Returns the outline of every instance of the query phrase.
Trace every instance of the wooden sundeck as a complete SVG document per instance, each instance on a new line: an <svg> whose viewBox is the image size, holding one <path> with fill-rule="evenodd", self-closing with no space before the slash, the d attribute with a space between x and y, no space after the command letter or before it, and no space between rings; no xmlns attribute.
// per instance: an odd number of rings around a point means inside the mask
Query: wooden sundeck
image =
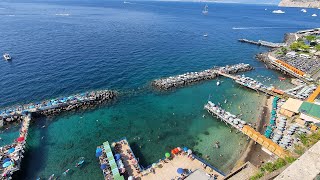
<svg viewBox="0 0 320 180"><path fill-rule="evenodd" d="M176 180L182 177L177 173L177 169L180 168L191 170L191 172L193 172L199 169L200 169L207 173L207 174L212 176L212 180L213 179L215 179L213 177L216 176L216 179L224 179L224 176L218 172L208 166L203 164L202 162L197 159L193 160L186 155L177 155L172 158L172 160L168 160L167 163L163 162L162 163L158 163L158 167L154 169L154 173L150 173L145 175L141 177L141 180L165 180L163 179L169 180L174 179ZM208 177L209 180L209 175Z"/></svg>
<svg viewBox="0 0 320 180"><path fill-rule="evenodd" d="M204 172L208 175L208 180L211 174L212 179L223 179L225 175L217 169L208 164L199 158L192 154L189 157L186 152L182 151L178 154L174 155L172 153L170 158L153 164L152 167L146 168L147 169L142 169L138 162L138 160L133 153L127 140L125 138L111 145L114 147L115 153L121 154L121 159L124 165L125 170L125 177L129 177L132 176L136 179L145 180L157 180L157 179L161 180L168 179L168 180L175 179L177 180L187 178L187 175L183 177L177 173L177 169L180 168L190 172L195 172L196 170L200 170Z"/></svg>

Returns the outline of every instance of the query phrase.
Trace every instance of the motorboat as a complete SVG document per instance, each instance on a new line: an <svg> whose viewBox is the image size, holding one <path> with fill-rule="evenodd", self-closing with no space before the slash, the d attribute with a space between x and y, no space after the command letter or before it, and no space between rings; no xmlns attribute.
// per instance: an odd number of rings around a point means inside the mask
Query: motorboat
<svg viewBox="0 0 320 180"><path fill-rule="evenodd" d="M85 158L84 157L80 157L78 160L78 161L75 166L75 167L79 167L80 166L85 162Z"/></svg>
<svg viewBox="0 0 320 180"><path fill-rule="evenodd" d="M277 14L284 14L285 12L281 10L275 10L273 11L272 12L272 13Z"/></svg>
<svg viewBox="0 0 320 180"><path fill-rule="evenodd" d="M218 87L220 84L219 80L216 84Z"/></svg>
<svg viewBox="0 0 320 180"><path fill-rule="evenodd" d="M317 14L312 14L312 17L317 17Z"/></svg>
<svg viewBox="0 0 320 180"><path fill-rule="evenodd" d="M208 34L206 33L202 36L207 37L208 37Z"/></svg>
<svg viewBox="0 0 320 180"><path fill-rule="evenodd" d="M10 55L8 53L4 53L6 54L3 54L4 59L8 61L12 59Z"/></svg>
<svg viewBox="0 0 320 180"><path fill-rule="evenodd" d="M305 9L301 9L301 12L306 13L308 11Z"/></svg>

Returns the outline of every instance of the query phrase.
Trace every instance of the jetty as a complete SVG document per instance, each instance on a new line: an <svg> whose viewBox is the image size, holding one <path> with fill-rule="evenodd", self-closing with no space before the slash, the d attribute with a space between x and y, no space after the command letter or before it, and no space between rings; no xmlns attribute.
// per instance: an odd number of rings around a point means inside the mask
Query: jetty
<svg viewBox="0 0 320 180"><path fill-rule="evenodd" d="M216 105L210 101L208 101L208 102L204 107L211 115L215 115L219 119L224 122L229 126L230 125L236 129L240 131L242 130L242 129L247 123L239 118L235 115L231 114L230 112L226 111L217 105Z"/></svg>
<svg viewBox="0 0 320 180"><path fill-rule="evenodd" d="M277 48L286 46L286 44L284 43L276 43L260 40L256 41L245 39L240 39L237 41L245 43L254 44L260 46L264 46L272 48Z"/></svg>
<svg viewBox="0 0 320 180"><path fill-rule="evenodd" d="M107 149L109 156L104 153L100 153L96 154L99 159L100 167L104 173L105 179L131 179L152 180L175 179L175 180L182 179L193 179L196 177L204 177L207 179L216 179L221 180L225 177L224 173L220 171L216 168L206 162L192 153L192 150L186 147L181 148L179 147L172 149L171 153L169 152L165 153L163 158L149 166L145 168L139 164L139 160L134 154L126 138L122 138L122 139L111 144L111 150L107 144L107 146L103 145L98 147L96 152L101 152L100 148ZM120 175L112 175L115 173L120 172ZM108 156L111 158L105 158Z"/></svg>
<svg viewBox="0 0 320 180"><path fill-rule="evenodd" d="M31 119L31 114L29 114L22 117L22 123L21 127L19 131L19 136L12 144L4 146L0 148L0 155L3 159L2 164L2 168L0 168L1 175L1 179L11 179L14 172L19 171L21 166L21 162L24 157L25 149L27 147L26 142L28 136L28 132Z"/></svg>
<svg viewBox="0 0 320 180"><path fill-rule="evenodd" d="M209 113L215 116L219 119L224 122L229 126L230 125L243 133L266 149L270 152L281 158L284 158L290 154L277 144L263 135L258 132L250 126L244 121L231 114L231 113L226 111L217 105L216 105L210 101L208 101L208 102L204 107Z"/></svg>
<svg viewBox="0 0 320 180"><path fill-rule="evenodd" d="M268 95L274 96L285 97L293 97L292 95L288 94L281 90L277 89L274 87L269 87L265 85L260 82L253 79L254 78L247 77L243 75L242 76L238 75L236 76L234 75L221 72L218 72L220 75L228 78L232 79L238 84L253 90L264 93Z"/></svg>
<svg viewBox="0 0 320 180"><path fill-rule="evenodd" d="M234 74L235 73L248 71L254 69L249 64L239 63L241 64L229 65L222 67L217 67L199 72L190 72L180 75L163 78L152 81L152 86L158 89L163 90L168 90L172 88L176 88L185 86L193 83L198 82L205 80L208 80L216 78L220 74L217 72L222 72L230 74Z"/></svg>
<svg viewBox="0 0 320 180"><path fill-rule="evenodd" d="M86 109L109 101L115 98L119 94L115 91L107 90L102 90L98 91L95 91L84 93L69 96L60 98L55 98L50 100L46 100L41 102L25 104L26 105L18 105L6 108L0 111L0 124L5 125L3 124L15 121L21 122L23 118L26 114L31 113L36 116L37 115L51 116L56 115L62 112L80 109Z"/></svg>

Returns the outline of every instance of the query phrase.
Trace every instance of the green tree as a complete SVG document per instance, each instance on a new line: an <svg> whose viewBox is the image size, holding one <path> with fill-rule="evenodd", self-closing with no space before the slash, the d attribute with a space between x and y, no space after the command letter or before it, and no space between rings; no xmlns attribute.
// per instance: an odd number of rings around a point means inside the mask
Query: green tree
<svg viewBox="0 0 320 180"><path fill-rule="evenodd" d="M316 50L319 51L320 51L320 44L317 44L315 47Z"/></svg>
<svg viewBox="0 0 320 180"><path fill-rule="evenodd" d="M306 40L311 41L316 40L316 36L310 35L308 36L306 36L305 39L308 39Z"/></svg>

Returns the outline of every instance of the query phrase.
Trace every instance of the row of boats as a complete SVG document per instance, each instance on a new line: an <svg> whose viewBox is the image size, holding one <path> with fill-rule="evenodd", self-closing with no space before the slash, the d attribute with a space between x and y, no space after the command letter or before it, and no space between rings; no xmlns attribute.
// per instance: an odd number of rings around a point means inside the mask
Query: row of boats
<svg viewBox="0 0 320 180"><path fill-rule="evenodd" d="M277 14L283 14L286 12L282 10L273 10L272 13ZM305 9L301 9L301 12L305 13L308 11ZM313 14L310 16L314 17L317 17L317 14Z"/></svg>

